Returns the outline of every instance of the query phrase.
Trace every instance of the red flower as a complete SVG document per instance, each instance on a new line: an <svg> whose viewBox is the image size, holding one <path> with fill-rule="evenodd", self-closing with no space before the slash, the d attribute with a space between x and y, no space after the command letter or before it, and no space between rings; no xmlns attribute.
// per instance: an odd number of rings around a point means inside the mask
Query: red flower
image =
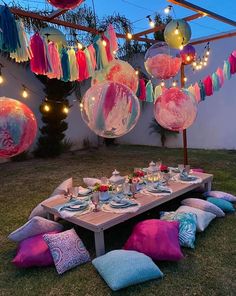
<svg viewBox="0 0 236 296"><path fill-rule="evenodd" d="M134 174L135 177L144 177L144 172L140 170L141 171L136 171Z"/></svg>
<svg viewBox="0 0 236 296"><path fill-rule="evenodd" d="M100 192L104 192L108 191L109 187L108 185L100 185L99 190Z"/></svg>
<svg viewBox="0 0 236 296"><path fill-rule="evenodd" d="M168 166L161 164L159 168L160 170L160 171L164 172L168 172Z"/></svg>

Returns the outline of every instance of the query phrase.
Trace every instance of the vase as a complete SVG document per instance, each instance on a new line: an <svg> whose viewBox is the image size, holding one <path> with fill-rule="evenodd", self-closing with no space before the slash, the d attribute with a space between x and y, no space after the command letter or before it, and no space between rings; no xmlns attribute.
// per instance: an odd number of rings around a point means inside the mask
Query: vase
<svg viewBox="0 0 236 296"><path fill-rule="evenodd" d="M104 191L106 192L99 192L99 200L101 201L105 201L109 200L109 195L108 191Z"/></svg>

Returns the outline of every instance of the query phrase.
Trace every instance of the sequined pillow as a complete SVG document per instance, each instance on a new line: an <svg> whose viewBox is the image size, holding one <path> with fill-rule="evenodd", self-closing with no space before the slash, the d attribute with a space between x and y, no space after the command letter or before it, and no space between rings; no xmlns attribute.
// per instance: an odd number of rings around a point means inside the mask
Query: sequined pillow
<svg viewBox="0 0 236 296"><path fill-rule="evenodd" d="M90 261L90 256L82 241L76 233L74 229L71 229L64 232L56 234L45 234L43 237L49 248L54 261L55 266L58 273L61 274L68 270L87 262Z"/></svg>

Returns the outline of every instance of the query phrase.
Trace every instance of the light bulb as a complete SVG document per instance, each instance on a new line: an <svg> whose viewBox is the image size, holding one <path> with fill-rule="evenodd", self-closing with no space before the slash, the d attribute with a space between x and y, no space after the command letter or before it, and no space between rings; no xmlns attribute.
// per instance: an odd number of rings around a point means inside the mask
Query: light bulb
<svg viewBox="0 0 236 296"><path fill-rule="evenodd" d="M83 103L80 103L80 108L83 108Z"/></svg>
<svg viewBox="0 0 236 296"><path fill-rule="evenodd" d="M179 29L177 27L174 32L177 36L179 33Z"/></svg>
<svg viewBox="0 0 236 296"><path fill-rule="evenodd" d="M79 42L77 43L78 49L82 50L80 49L83 49L83 45Z"/></svg>
<svg viewBox="0 0 236 296"><path fill-rule="evenodd" d="M117 53L118 52L114 50L113 53L113 55L116 55Z"/></svg>
<svg viewBox="0 0 236 296"><path fill-rule="evenodd" d="M207 62L205 60L203 63L204 66L207 66Z"/></svg>
<svg viewBox="0 0 236 296"><path fill-rule="evenodd" d="M104 45L106 47L107 46L107 42L104 40L102 40L103 47Z"/></svg>
<svg viewBox="0 0 236 296"><path fill-rule="evenodd" d="M208 61L208 57L205 57L204 60L206 63Z"/></svg>
<svg viewBox="0 0 236 296"><path fill-rule="evenodd" d="M165 82L163 81L162 80L160 84L163 88L165 86Z"/></svg>
<svg viewBox="0 0 236 296"><path fill-rule="evenodd" d="M191 60L191 57L188 55L187 54L186 60L189 61Z"/></svg>
<svg viewBox="0 0 236 296"><path fill-rule="evenodd" d="M204 62L200 61L200 65L204 64L202 63Z"/></svg>
<svg viewBox="0 0 236 296"><path fill-rule="evenodd" d="M177 86L177 82L175 81L173 81L172 86L175 87Z"/></svg>
<svg viewBox="0 0 236 296"><path fill-rule="evenodd" d="M44 111L49 112L50 110L50 106L46 104L44 106Z"/></svg>
<svg viewBox="0 0 236 296"><path fill-rule="evenodd" d="M92 97L91 100L94 101L95 101L95 97Z"/></svg>
<svg viewBox="0 0 236 296"><path fill-rule="evenodd" d="M202 65L200 63L199 68L200 69L202 69Z"/></svg>
<svg viewBox="0 0 236 296"><path fill-rule="evenodd" d="M208 49L206 52L207 57L208 55L209 57L210 52Z"/></svg>
<svg viewBox="0 0 236 296"><path fill-rule="evenodd" d="M170 13L172 6L170 5L168 5L164 10L165 13L168 14Z"/></svg>
<svg viewBox="0 0 236 296"><path fill-rule="evenodd" d="M129 39L133 39L131 38L133 37L131 33L128 32L127 34L127 38Z"/></svg>
<svg viewBox="0 0 236 296"><path fill-rule="evenodd" d="M194 61L192 65L195 67L197 66L197 63Z"/></svg>
<svg viewBox="0 0 236 296"><path fill-rule="evenodd" d="M69 112L69 108L65 106L63 109L63 113L68 114Z"/></svg>
<svg viewBox="0 0 236 296"><path fill-rule="evenodd" d="M181 50L183 50L183 46L184 47L182 43L179 48Z"/></svg>
<svg viewBox="0 0 236 296"><path fill-rule="evenodd" d="M200 69L198 64L197 66L196 64L196 70L199 70Z"/></svg>
<svg viewBox="0 0 236 296"><path fill-rule="evenodd" d="M137 71L136 69L135 74L138 75L139 73L138 69Z"/></svg>
<svg viewBox="0 0 236 296"><path fill-rule="evenodd" d="M187 77L184 77L183 80L185 82L187 82Z"/></svg>
<svg viewBox="0 0 236 296"><path fill-rule="evenodd" d="M0 77L0 83L1 85L4 81L4 80L1 74Z"/></svg>

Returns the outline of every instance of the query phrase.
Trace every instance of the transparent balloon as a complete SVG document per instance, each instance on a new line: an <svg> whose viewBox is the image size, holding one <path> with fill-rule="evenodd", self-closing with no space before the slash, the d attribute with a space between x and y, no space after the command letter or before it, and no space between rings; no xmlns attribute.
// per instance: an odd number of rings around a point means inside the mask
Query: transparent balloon
<svg viewBox="0 0 236 296"><path fill-rule="evenodd" d="M134 93L136 93L138 88L138 75L135 74L135 71L133 67L127 62L120 60L115 60L111 62L110 62L107 67L100 71L96 71L94 76L92 79L92 85L103 82L108 81L106 80L111 81L123 84L130 88Z"/></svg>
<svg viewBox="0 0 236 296"><path fill-rule="evenodd" d="M40 36L44 38L44 40L49 41L47 40L52 41L60 47L65 46L67 44L65 35L59 30L53 27L44 27L46 28L42 28L39 32Z"/></svg>
<svg viewBox="0 0 236 296"><path fill-rule="evenodd" d="M154 114L155 118L160 125L165 128L174 131L181 131L191 126L196 119L197 111L197 103L192 94L186 90L180 90L182 89L172 87L172 88L164 90L161 96L158 97L155 103L154 110Z"/></svg>
<svg viewBox="0 0 236 296"><path fill-rule="evenodd" d="M179 51L172 49L164 42L158 42L152 46L148 49L145 55L145 67L148 73L152 76L158 79L168 79L177 75L180 69L182 61L181 57L179 55Z"/></svg>
<svg viewBox="0 0 236 296"><path fill-rule="evenodd" d="M182 62L186 65L190 64L194 61L196 57L196 53L195 48L190 44L186 44L188 45L184 46L183 50L180 51L180 55L182 59Z"/></svg>
<svg viewBox="0 0 236 296"><path fill-rule="evenodd" d="M140 106L138 98L135 95L129 88L122 84L113 82L106 82L92 86L85 94L82 100L81 116L90 129L98 135L107 138L114 138L122 136L126 134L134 128L140 116Z"/></svg>
<svg viewBox="0 0 236 296"><path fill-rule="evenodd" d="M4 97L0 97L0 158L9 158L16 155L21 153L29 148L30 145L34 142L37 132L37 124L36 119L32 111L24 104L19 101L10 98Z"/></svg>
<svg viewBox="0 0 236 296"><path fill-rule="evenodd" d="M164 32L164 38L167 44L171 47L176 49L180 49L181 46L184 46L189 43L189 42L191 38L191 28L190 26L185 20L181 19L174 19L176 20L171 20L166 26Z"/></svg>
<svg viewBox="0 0 236 296"><path fill-rule="evenodd" d="M78 6L83 2L85 1L83 0L48 0L49 3L54 6L61 9L72 9Z"/></svg>

